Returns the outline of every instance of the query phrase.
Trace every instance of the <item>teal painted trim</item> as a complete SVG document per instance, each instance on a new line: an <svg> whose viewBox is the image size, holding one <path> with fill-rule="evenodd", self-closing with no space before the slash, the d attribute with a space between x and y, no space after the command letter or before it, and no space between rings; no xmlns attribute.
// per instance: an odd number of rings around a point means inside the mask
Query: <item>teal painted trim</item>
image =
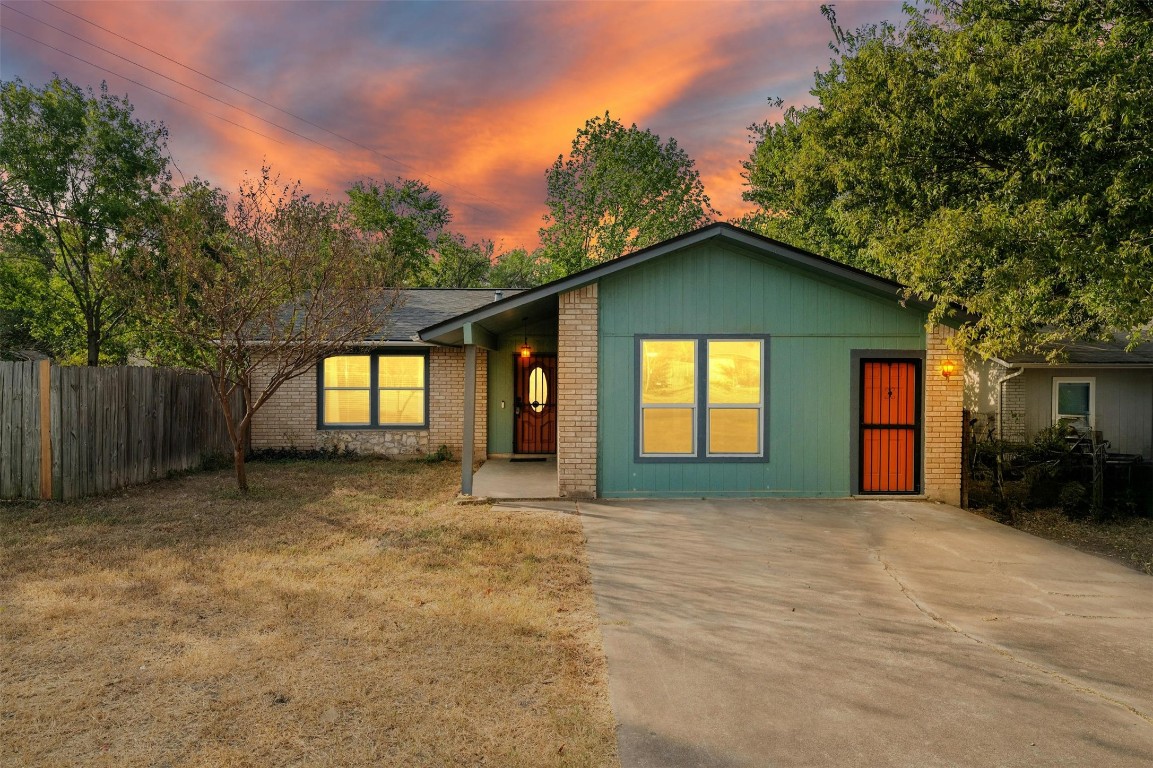
<svg viewBox="0 0 1153 768"><path fill-rule="evenodd" d="M497 348L497 337L485 328L479 325L470 322L465 324L463 330L463 344L479 346L488 350L492 350Z"/></svg>

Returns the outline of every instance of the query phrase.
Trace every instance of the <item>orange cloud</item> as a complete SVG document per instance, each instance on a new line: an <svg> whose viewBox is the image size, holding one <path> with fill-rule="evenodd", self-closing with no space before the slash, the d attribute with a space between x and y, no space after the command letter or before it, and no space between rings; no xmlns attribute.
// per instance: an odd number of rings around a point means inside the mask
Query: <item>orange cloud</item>
<svg viewBox="0 0 1153 768"><path fill-rule="evenodd" d="M4 75L42 83L56 71L78 83L94 85L106 77L115 93L128 93L140 116L168 124L173 158L186 177L198 175L228 189L265 161L318 195L338 196L356 178L420 177L444 195L455 215L454 227L472 239L491 238L506 247L535 246L544 206L544 173L587 119L610 109L614 117L674 138L693 156L715 206L728 218L743 213L741 163L750 154L746 126L769 116L768 96L805 100L813 70L827 63L828 28L816 3L375 3L65 3L60 6L124 37L117 37L43 4L16 2L15 7L237 107L229 106L8 12L3 23L181 99L181 104L5 32L0 57ZM844 24L896 17L898 2L848 5L841 11ZM209 75L204 77L122 39L133 40ZM258 98L245 97L210 78L226 82ZM260 103L272 103L302 120Z"/></svg>

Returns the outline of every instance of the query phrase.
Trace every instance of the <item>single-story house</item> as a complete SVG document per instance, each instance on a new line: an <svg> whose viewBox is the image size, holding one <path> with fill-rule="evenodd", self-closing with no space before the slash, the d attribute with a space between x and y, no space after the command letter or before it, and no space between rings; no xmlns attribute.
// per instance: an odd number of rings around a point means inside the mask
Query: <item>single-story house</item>
<svg viewBox="0 0 1153 768"><path fill-rule="evenodd" d="M1125 336L1117 335L1109 341L1073 343L1047 348L1036 354L1021 354L970 364L966 373L966 407L973 413L984 433L1012 442L1027 442L1043 429L1064 421L1108 444L1108 452L1153 458L1153 341L1128 349ZM1048 353L1058 353L1057 362L1050 361Z"/></svg>
<svg viewBox="0 0 1153 768"><path fill-rule="evenodd" d="M947 345L952 330L942 325L926 331L928 305L903 299L902 285L720 222L539 287L495 297L492 291L407 291L404 308L385 334L360 348L319 362L315 374L288 383L255 417L254 447L328 445L399 454L429 452L444 444L463 458L462 491L470 493L473 459L520 454L555 454L560 493L572 497L657 497L909 495L959 503L964 378Z"/></svg>

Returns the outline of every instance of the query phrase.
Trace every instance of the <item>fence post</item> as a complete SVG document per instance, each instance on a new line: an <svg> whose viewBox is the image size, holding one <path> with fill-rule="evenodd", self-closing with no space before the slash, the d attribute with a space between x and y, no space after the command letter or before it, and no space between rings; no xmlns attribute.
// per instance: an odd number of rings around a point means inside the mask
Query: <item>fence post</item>
<svg viewBox="0 0 1153 768"><path fill-rule="evenodd" d="M53 483L51 433L51 360L40 360L39 365L39 427L40 457L39 486L40 498L49 500L53 498Z"/></svg>

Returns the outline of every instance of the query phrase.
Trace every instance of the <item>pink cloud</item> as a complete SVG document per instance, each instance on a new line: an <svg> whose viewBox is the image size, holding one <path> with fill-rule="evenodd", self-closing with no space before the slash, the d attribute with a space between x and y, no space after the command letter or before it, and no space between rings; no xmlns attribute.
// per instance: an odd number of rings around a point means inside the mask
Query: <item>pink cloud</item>
<svg viewBox="0 0 1153 768"><path fill-rule="evenodd" d="M715 206L728 218L743 212L741 163L748 155L747 126L768 116L767 96L803 97L814 69L827 63L828 29L815 3L384 3L62 3L64 8L352 140L354 144L277 111L40 3L17 3L18 8L242 108L245 114L6 12L4 23L188 102L178 104L5 32L0 57L6 78L18 75L36 84L56 71L83 85L107 78L114 92L128 93L143 118L163 120L170 128L172 156L186 176L198 175L228 189L266 160L316 194L339 196L355 178L421 177L444 194L456 216L455 227L471 238L490 238L507 247L535 245L544 207L544 172L588 118L610 109L615 118L673 137L693 156ZM896 2L848 5L845 15L895 17ZM278 144L209 116L213 112L284 143ZM314 140L309 141L258 119L257 115Z"/></svg>

